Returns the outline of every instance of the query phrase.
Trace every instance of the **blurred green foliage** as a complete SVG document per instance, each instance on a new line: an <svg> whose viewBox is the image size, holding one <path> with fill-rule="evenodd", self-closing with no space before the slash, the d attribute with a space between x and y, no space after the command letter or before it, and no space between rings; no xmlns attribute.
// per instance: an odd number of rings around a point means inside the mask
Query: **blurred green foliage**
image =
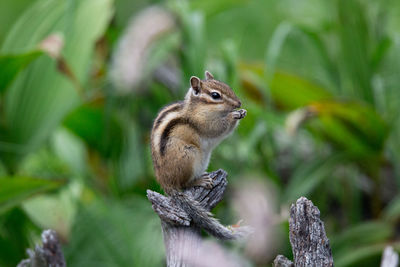
<svg viewBox="0 0 400 267"><path fill-rule="evenodd" d="M312 200L320 209L331 242L336 266L377 266L384 247L389 244L400 250L398 230L400 217L400 74L400 1L344 0L325 1L317 0L220 0L167 1L87 0L17 0L0 2L0 266L15 266L25 255L25 249L38 241L41 228L56 229L65 243L65 255L69 266L161 266L164 260L162 237L158 219L145 196L145 189L161 190L154 180L149 147L149 134L154 117L164 104L183 98L191 75L203 76L205 68L232 86L248 111L237 132L216 149L209 170L222 168L228 171L233 188L241 177L255 175L276 185L278 199L276 209L277 214L302 195ZM148 29L129 31L147 8L156 5L169 12L176 24L139 47ZM139 82L123 90L110 78L118 63L115 53L135 53L145 59L126 69L128 76L138 75ZM53 33L61 36L60 55L56 56L39 45ZM280 231L282 245L275 251L290 255L287 233ZM134 40L126 51L121 51L120 39ZM232 215L217 209L217 216L225 220ZM256 266L268 266L268 260Z"/></svg>

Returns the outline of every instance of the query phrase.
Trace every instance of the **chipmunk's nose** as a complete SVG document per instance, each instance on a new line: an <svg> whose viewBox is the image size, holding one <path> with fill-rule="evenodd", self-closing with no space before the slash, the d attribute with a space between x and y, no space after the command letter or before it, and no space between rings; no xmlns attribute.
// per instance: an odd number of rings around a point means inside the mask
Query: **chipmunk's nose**
<svg viewBox="0 0 400 267"><path fill-rule="evenodd" d="M241 106L241 101L238 101L236 105L236 108L240 108Z"/></svg>

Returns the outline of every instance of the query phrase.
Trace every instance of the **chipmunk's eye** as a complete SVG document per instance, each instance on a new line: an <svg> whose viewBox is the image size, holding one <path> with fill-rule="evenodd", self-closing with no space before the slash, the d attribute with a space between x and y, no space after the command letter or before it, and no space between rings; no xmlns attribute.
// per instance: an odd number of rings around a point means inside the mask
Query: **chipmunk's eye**
<svg viewBox="0 0 400 267"><path fill-rule="evenodd" d="M211 95L213 99L220 99L221 97L221 95L220 94L216 92L212 92Z"/></svg>

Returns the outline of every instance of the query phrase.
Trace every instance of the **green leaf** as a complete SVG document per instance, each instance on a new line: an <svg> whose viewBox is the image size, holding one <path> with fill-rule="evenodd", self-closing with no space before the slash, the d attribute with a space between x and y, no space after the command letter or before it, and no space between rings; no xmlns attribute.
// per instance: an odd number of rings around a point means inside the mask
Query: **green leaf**
<svg viewBox="0 0 400 267"><path fill-rule="evenodd" d="M388 243L384 242L386 243L382 243L365 246L360 246L347 251L345 253L335 256L334 257L335 266L341 267L354 266L379 266L381 256L386 246L390 245L394 247L394 249L398 251L400 248L400 242L392 243Z"/></svg>
<svg viewBox="0 0 400 267"><path fill-rule="evenodd" d="M385 241L389 239L393 233L393 229L390 224L384 222L378 221L371 221L362 223L353 227L348 228L343 232L332 237L331 240L332 251L339 253L345 251L351 251L351 248L355 246L369 245ZM354 240L358 240L355 245Z"/></svg>
<svg viewBox="0 0 400 267"><path fill-rule="evenodd" d="M0 178L0 214L10 208L18 205L25 200L30 197L34 195L50 191L56 189L60 187L64 184L64 181L56 180L40 179L28 177L6 177Z"/></svg>
<svg viewBox="0 0 400 267"><path fill-rule="evenodd" d="M381 40L380 41L377 45L372 55L371 62L371 68L375 71L376 71L382 62L384 58L388 53L388 52L393 44L391 39L387 36Z"/></svg>
<svg viewBox="0 0 400 267"><path fill-rule="evenodd" d="M88 156L87 151L85 144L82 140L72 133L66 129L61 127L52 134L51 143L51 148L57 158L65 164L72 173L78 177L80 177L83 173L87 172L87 166L86 161Z"/></svg>
<svg viewBox="0 0 400 267"><path fill-rule="evenodd" d="M67 244L64 249L66 260L70 266L97 266L101 267L116 266L146 266L150 267L162 266L164 259L163 246L160 222L158 217L151 208L146 198L136 196L123 201L102 200L96 197L90 204L82 205L78 213Z"/></svg>
<svg viewBox="0 0 400 267"><path fill-rule="evenodd" d="M201 77L204 73L204 69L206 56L206 49L207 45L205 41L205 25L204 14L200 12L191 10L187 2L181 1L172 2L172 9L178 14L182 27L182 42L183 44L180 55L182 64L183 76L183 84L187 84L191 76L194 75Z"/></svg>
<svg viewBox="0 0 400 267"><path fill-rule="evenodd" d="M307 196L315 188L325 179L331 176L332 173L341 159L341 155L336 155L326 158L317 158L305 165L301 164L294 172L287 186L282 199L286 203L290 203L294 201L301 196Z"/></svg>
<svg viewBox="0 0 400 267"><path fill-rule="evenodd" d="M44 53L40 51L32 51L27 53L14 55L0 55L0 93L4 92L7 87L11 84L21 70L22 70L27 66L34 60Z"/></svg>
<svg viewBox="0 0 400 267"><path fill-rule="evenodd" d="M283 22L279 25L278 25L272 36L266 51L265 64L268 67L266 75L268 78L268 75L273 76L274 72L275 74L275 69L276 63L279 57L286 41L288 37L293 30L293 26L289 23L287 22Z"/></svg>
<svg viewBox="0 0 400 267"><path fill-rule="evenodd" d="M371 260L379 260L384 248L387 246L394 233L394 228L388 223L380 221L370 221L348 228L340 234L333 235L331 238L331 244L336 266L364 266L366 262L371 264ZM397 244L389 244L394 246Z"/></svg>
<svg viewBox="0 0 400 267"><path fill-rule="evenodd" d="M148 152L146 149L150 149L148 145L143 143L141 129L136 122L128 118L123 118L125 127L124 132L123 145L120 157L118 161L118 184L120 189L125 190L132 187L134 183L140 178L145 177L146 171L146 156Z"/></svg>
<svg viewBox="0 0 400 267"><path fill-rule="evenodd" d="M327 74L334 90L336 91L340 89L340 79L338 66L332 56L329 52L329 47L324 41L324 35L319 32L314 30L307 27L303 27L299 26L299 27L295 28L306 37L313 45L322 64L322 71Z"/></svg>
<svg viewBox="0 0 400 267"><path fill-rule="evenodd" d="M31 64L22 72L8 89L4 103L4 121L6 126L3 142L10 147L19 147L18 151L10 150L2 152L9 169L15 169L19 158L39 147L50 134L60 123L66 114L79 104L79 100L74 84L57 70L56 61L47 57L41 57ZM89 69L95 43L103 33L111 17L113 10L111 6L112 0L61 1L57 0L39 0L23 13L11 29L0 51L4 54L14 54L36 48L39 42L51 34L58 32L64 37L65 43L62 54L69 67L80 84L85 84L89 76Z"/></svg>
<svg viewBox="0 0 400 267"><path fill-rule="evenodd" d="M366 16L367 12L365 11L366 7L359 0L338 0L337 3L339 36L341 44L341 52L340 56L343 64L342 73L344 79L343 83L344 85L342 89L346 95L360 98L371 104L374 104L374 94L372 86L372 73L370 61L371 39Z"/></svg>
<svg viewBox="0 0 400 267"><path fill-rule="evenodd" d="M390 222L395 223L400 219L400 196L397 196L396 198L391 201L384 211L383 216L385 219L386 220Z"/></svg>
<svg viewBox="0 0 400 267"><path fill-rule="evenodd" d="M32 221L39 227L43 229L54 229L62 238L66 238L69 236L69 232L75 217L76 211L78 208L77 201L81 194L82 188L83 186L77 182L72 181L59 190L58 190L56 194L43 194L27 200L22 204L22 208Z"/></svg>
<svg viewBox="0 0 400 267"><path fill-rule="evenodd" d="M315 102L309 106L309 110L316 115L311 124L312 129L318 131L330 141L342 149L345 148L346 152L355 157L378 155L382 150L386 139L388 135L388 128L385 122L375 110L369 106L356 102L330 101Z"/></svg>
<svg viewBox="0 0 400 267"><path fill-rule="evenodd" d="M7 213L2 213L0 217L0 266L4 267L11 266L15 266L22 260L20 259L26 258L26 249L32 245L32 236L37 236L40 234L40 230L38 228L29 218L22 209L18 208L13 208L6 212Z"/></svg>
<svg viewBox="0 0 400 267"><path fill-rule="evenodd" d="M363 104L356 102L332 101L315 102L308 106L297 110L291 113L287 118L286 123L288 130L295 131L298 127L306 121L310 121L310 129L315 133L321 136L342 150L344 150L349 156L361 159L375 159L380 156L389 133L389 129L386 123L376 111L368 105Z"/></svg>
<svg viewBox="0 0 400 267"><path fill-rule="evenodd" d="M317 84L303 78L294 74L287 73L282 71L276 71L274 75L270 84L271 94L273 100L276 105L282 108L291 110L297 108L304 106L312 102L331 99L332 95L325 89Z"/></svg>
<svg viewBox="0 0 400 267"><path fill-rule="evenodd" d="M292 73L286 72L280 69L275 69L272 77L265 77L264 70L264 66L260 64L241 63L239 66L242 73L242 83L246 93L250 94L250 98L262 98L263 91L266 91L266 84L269 84L269 96L278 108L286 110L291 110L311 104L312 102L332 99L333 95L323 87L318 84Z"/></svg>
<svg viewBox="0 0 400 267"><path fill-rule="evenodd" d="M9 31L11 25L17 20L19 15L24 12L27 8L29 8L33 1L31 0L20 0L16 1L0 1L0 45L4 40L8 31Z"/></svg>
<svg viewBox="0 0 400 267"><path fill-rule="evenodd" d="M77 108L66 117L64 121L64 126L68 128L72 132L83 139L90 147L100 152L104 157L111 157L120 155L122 148L122 139L123 141L121 125L115 117L104 110L104 106L93 103L88 103Z"/></svg>
<svg viewBox="0 0 400 267"><path fill-rule="evenodd" d="M222 0L218 1L208 0L195 0L189 2L193 10L200 10L206 14L204 15L211 16L216 15L219 13L224 12L235 7L239 7L244 4L247 0Z"/></svg>

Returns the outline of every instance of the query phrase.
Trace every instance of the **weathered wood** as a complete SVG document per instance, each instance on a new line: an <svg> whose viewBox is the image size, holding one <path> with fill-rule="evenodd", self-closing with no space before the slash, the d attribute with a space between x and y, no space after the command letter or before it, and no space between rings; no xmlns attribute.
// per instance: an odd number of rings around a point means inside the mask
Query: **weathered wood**
<svg viewBox="0 0 400 267"><path fill-rule="evenodd" d="M397 252L394 251L393 247L389 246L387 246L384 250L382 257L381 264L380 266L383 267L397 267L398 265L399 260L399 256Z"/></svg>
<svg viewBox="0 0 400 267"><path fill-rule="evenodd" d="M162 229L165 247L166 255L167 266L172 267L191 266L190 261L195 261L199 258L198 250L201 245L202 240L201 239L200 229L194 227L180 226L176 226L162 221Z"/></svg>
<svg viewBox="0 0 400 267"><path fill-rule="evenodd" d="M150 190L147 190L147 198L151 201L153 209L160 217L166 252L167 266L172 267L190 266L187 259L195 259L199 256L198 251L201 245L201 229L192 224L190 216L182 209L176 205L173 199ZM199 187L189 188L183 192L199 202L205 209L209 211L221 201L227 185L226 172L222 170L218 170L209 174L213 179L213 189L208 189Z"/></svg>
<svg viewBox="0 0 400 267"><path fill-rule="evenodd" d="M292 267L294 266L293 262L288 259L284 256L282 255L278 255L275 259L273 263L273 266L276 267Z"/></svg>
<svg viewBox="0 0 400 267"><path fill-rule="evenodd" d="M297 203L291 205L289 223L289 231L290 241L294 258L294 266L333 266L333 259L329 242L325 232L324 225L320 218L320 212L317 207L313 205L311 201L304 197L300 197L296 202ZM290 261L283 256L279 255L274 262L275 266L291 266Z"/></svg>
<svg viewBox="0 0 400 267"><path fill-rule="evenodd" d="M296 202L296 204L292 204L290 211L289 227L290 231L290 242L291 242L295 266L333 266L333 260L329 241L326 235L323 223L320 218L320 211L312 202L304 197L300 197Z"/></svg>
<svg viewBox="0 0 400 267"><path fill-rule="evenodd" d="M29 256L29 259L22 260L17 267L66 267L66 263L62 252L60 243L57 234L54 230L44 230L41 235L42 239L42 246L36 245L35 250L28 249L27 252Z"/></svg>

